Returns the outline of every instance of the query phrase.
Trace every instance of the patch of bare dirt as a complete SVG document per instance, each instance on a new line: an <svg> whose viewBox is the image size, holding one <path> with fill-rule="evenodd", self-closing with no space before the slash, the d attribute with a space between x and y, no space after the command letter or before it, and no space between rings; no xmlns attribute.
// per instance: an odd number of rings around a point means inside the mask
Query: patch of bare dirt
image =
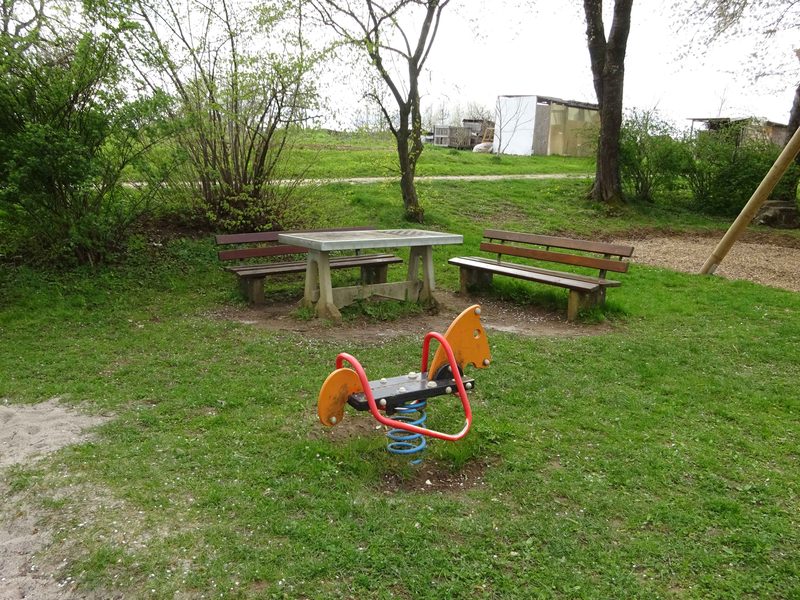
<svg viewBox="0 0 800 600"><path fill-rule="evenodd" d="M106 418L88 415L62 405L58 398L35 405L0 405L0 598L7 600L35 599L40 600L72 599L78 597L70 592L70 584L66 582L59 583L50 573L54 568L44 568L36 556L49 546L53 539L51 531L38 529L42 516L27 503L9 495L9 487L3 476L6 467L47 455L65 445L82 442L90 438L87 429L105 422Z"/></svg>
<svg viewBox="0 0 800 600"><path fill-rule="evenodd" d="M108 419L82 413L60 403L59 397L34 405L11 404L0 405L0 468L21 462L35 455L44 456L68 444L84 441L87 437L83 432L88 428L104 423Z"/></svg>
<svg viewBox="0 0 800 600"><path fill-rule="evenodd" d="M467 217L476 222L492 224L502 223L519 222L525 221L529 216L512 202L508 201L498 201L492 207L491 211L481 210L473 211L466 208L461 211Z"/></svg>
<svg viewBox="0 0 800 600"><path fill-rule="evenodd" d="M357 412L350 409L345 411L345 416L340 423L333 427L322 426L315 411L312 419L316 422L310 433L311 439L327 439L336 442L375 437L384 437L389 428L379 423L367 412Z"/></svg>
<svg viewBox="0 0 800 600"><path fill-rule="evenodd" d="M800 292L800 239L784 235L761 232L752 232L733 246L728 254L716 270L715 274L730 279L746 280L774 287ZM635 250L630 261L688 273L698 273L724 233L716 230L712 235L685 235L639 239L628 237L624 239L614 239L614 243L634 246Z"/></svg>
<svg viewBox="0 0 800 600"><path fill-rule="evenodd" d="M561 462L560 458L554 458L547 464L544 470L546 472L561 470L564 468Z"/></svg>
<svg viewBox="0 0 800 600"><path fill-rule="evenodd" d="M303 321L291 316L298 303L289 301L270 302L263 306L241 310L231 307L211 315L215 318L242 323L271 331L292 333L318 339L378 344L402 336L422 337L430 331L445 332L454 318L466 308L479 303L482 307L481 321L488 332L497 331L533 337L575 337L606 334L613 329L609 323L597 324L578 324L566 321L566 316L535 306L516 306L505 302L476 295L465 296L457 293L437 291L438 309L408 316L391 322L373 322L365 316L344 322L341 326L331 326L318 319Z"/></svg>
<svg viewBox="0 0 800 600"><path fill-rule="evenodd" d="M491 485L485 482L486 470L492 465L482 460L473 460L468 462L459 470L453 471L447 466L423 457L423 461L411 478L405 478L399 473L384 473L381 491L389 494L398 492L419 493L439 493L452 494L459 493L473 489L491 489Z"/></svg>
<svg viewBox="0 0 800 600"><path fill-rule="evenodd" d="M0 598L7 600L15 600L29 598L46 599L64 597L70 598L58 583L37 572L35 555L52 542L52 534L47 531L40 531L37 527L37 516L24 510L15 509L13 514L5 514L5 506L0 506Z"/></svg>

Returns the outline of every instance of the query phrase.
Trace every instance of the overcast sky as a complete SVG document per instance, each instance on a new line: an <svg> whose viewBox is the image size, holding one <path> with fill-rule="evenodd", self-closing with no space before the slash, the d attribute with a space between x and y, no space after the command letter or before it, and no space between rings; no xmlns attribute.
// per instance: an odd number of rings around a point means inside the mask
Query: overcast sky
<svg viewBox="0 0 800 600"><path fill-rule="evenodd" d="M497 96L509 94L537 94L596 103L592 83L581 3L574 0L540 0L531 8L524 6L524 0L453 0L445 10L423 85L423 104L443 101L464 104L473 100L493 108ZM761 42L757 37L716 46L701 60L680 58L682 49L689 44L694 32L676 25L676 19L669 9L673 1L651 0L634 0L632 24L627 50L624 97L625 108L658 108L680 125L686 125L688 117L718 116L723 98L722 116L740 116L753 115L786 124L797 82L794 75L757 81L743 73L754 45ZM331 91L336 96L344 92L334 84ZM785 52L792 52L792 42L784 44ZM607 0L606 10L613 8L613 1ZM610 15L605 28L610 28Z"/></svg>

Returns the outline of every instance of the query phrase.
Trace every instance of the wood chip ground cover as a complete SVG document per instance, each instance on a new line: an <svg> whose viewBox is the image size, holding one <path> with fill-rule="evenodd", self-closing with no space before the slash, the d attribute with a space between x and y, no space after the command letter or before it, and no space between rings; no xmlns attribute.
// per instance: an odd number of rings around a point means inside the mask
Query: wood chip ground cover
<svg viewBox="0 0 800 600"><path fill-rule="evenodd" d="M731 279L745 280L793 291L800 292L800 248L786 247L760 243L740 243L734 245L714 274ZM672 237L659 237L648 239L615 239L615 243L635 246L635 253L631 261L689 273L698 273L717 245L719 239L681 235Z"/></svg>

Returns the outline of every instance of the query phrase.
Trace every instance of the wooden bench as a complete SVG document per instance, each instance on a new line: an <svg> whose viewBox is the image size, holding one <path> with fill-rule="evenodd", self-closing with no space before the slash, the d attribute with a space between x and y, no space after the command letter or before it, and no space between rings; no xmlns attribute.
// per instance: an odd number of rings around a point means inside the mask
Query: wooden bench
<svg viewBox="0 0 800 600"><path fill-rule="evenodd" d="M468 285L491 286L493 274L497 274L569 289L569 295L567 319L571 321L577 316L578 310L604 304L607 287L620 287L620 282L605 278L608 271L623 273L627 272L629 263L621 261L623 257L630 257L633 253L633 247L620 245L532 234L487 229L482 236L490 241L481 243L479 250L497 254L497 259L478 257L452 258L449 263L460 267L461 292L466 294ZM503 255L520 257L558 263L599 269L599 277L594 277L501 261ZM550 251L551 248L601 254L602 258L591 256ZM545 246L544 250L519 246L515 244L527 244Z"/></svg>
<svg viewBox="0 0 800 600"><path fill-rule="evenodd" d="M237 275L241 291L255 304L264 304L264 281L267 276L294 273L305 273L307 260L273 262L261 264L240 264L224 268ZM387 283L388 264L402 263L402 259L390 254L371 254L361 255L356 250L356 255L331 258L330 269L361 268L361 284ZM276 231L244 234L216 235L216 242L218 246L268 243L277 241L279 233L295 233L375 230L373 226L302 230L287 232ZM308 250L299 246L279 245L252 247L218 251L219 261L239 260L289 255L306 254Z"/></svg>

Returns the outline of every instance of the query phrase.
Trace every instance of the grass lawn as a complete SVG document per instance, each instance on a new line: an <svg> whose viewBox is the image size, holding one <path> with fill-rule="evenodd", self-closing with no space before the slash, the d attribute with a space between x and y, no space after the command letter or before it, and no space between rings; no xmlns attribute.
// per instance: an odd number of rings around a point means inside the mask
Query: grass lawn
<svg viewBox="0 0 800 600"><path fill-rule="evenodd" d="M316 132L297 139L291 154L291 159L297 170L311 165L303 176L309 178L390 177L399 175L396 156L396 147L391 138L361 137L335 137ZM453 149L435 147L427 143L417 165L417 176L466 175L548 174L566 173L571 174L594 174L594 159L570 158L559 156L496 156Z"/></svg>
<svg viewBox="0 0 800 600"><path fill-rule="evenodd" d="M356 355L372 378L405 373L419 364L421 338L337 343L262 330L214 316L225 307L243 305L231 276L219 270L211 240L166 243L155 260L138 255L122 266L62 273L0 268L0 397L13 402L36 402L58 396L90 410L114 412L114 420L100 428L95 442L66 448L40 463L6 472L7 500L42 510L42 527L58 532L41 565L67 562L56 574L85 596L138 598L800 598L800 294L756 285L633 265L603 313L584 317L611 321L610 333L578 338L526 338L491 332L492 366L477 373L473 429L460 443L432 441L421 468L471 476L469 490L428 490L413 468L386 452L383 434L323 439L315 409L317 391L341 350ZM493 183L441 182L420 187L430 227L464 233L465 246L437 248L434 256L439 287L456 289L457 271L445 265L448 256L475 254L484 226L597 235L643 227L722 228L728 223L659 207L631 206L612 216L579 199L582 182L510 181ZM332 186L326 201L342 223L405 227L397 186ZM544 302L564 312L566 293L498 278L498 293L513 303ZM459 429L458 405L452 399L431 401L428 420L432 428ZM299 293L300 279L270 284L272 295ZM402 267L391 267L390 278L402 278Z"/></svg>

